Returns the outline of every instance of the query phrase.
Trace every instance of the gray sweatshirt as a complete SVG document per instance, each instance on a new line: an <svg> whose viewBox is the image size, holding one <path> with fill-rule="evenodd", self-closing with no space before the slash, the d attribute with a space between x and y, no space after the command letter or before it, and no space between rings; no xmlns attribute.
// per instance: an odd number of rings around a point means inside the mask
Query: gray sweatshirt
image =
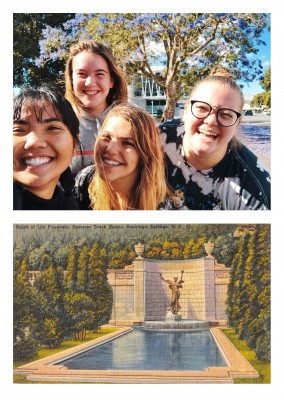
<svg viewBox="0 0 284 400"><path fill-rule="evenodd" d="M80 123L79 129L80 131L79 135L80 139L83 149L83 156L77 150L72 159L70 167L73 175L76 175L79 171L88 166L94 164L94 146L101 126L108 112L117 104L113 103L105 110L101 114L97 115L93 115L84 110L81 110L78 116Z"/></svg>

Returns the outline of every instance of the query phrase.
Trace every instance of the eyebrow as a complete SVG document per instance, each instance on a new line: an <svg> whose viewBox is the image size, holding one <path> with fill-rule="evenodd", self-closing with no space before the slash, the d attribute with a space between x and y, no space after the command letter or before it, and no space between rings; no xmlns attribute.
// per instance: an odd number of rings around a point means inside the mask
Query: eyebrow
<svg viewBox="0 0 284 400"><path fill-rule="evenodd" d="M53 118L48 118L37 122L40 123L46 123L55 122L59 122L63 123L60 119L56 118L55 118L51 117ZM14 120L14 123L18 123L24 125L29 125L29 121L20 119L18 120Z"/></svg>
<svg viewBox="0 0 284 400"><path fill-rule="evenodd" d="M130 140L134 141L135 140L131 137L119 137L116 139L121 140ZM113 136L112 133L109 132L104 130L101 135L101 136L106 135Z"/></svg>
<svg viewBox="0 0 284 400"><path fill-rule="evenodd" d="M101 72L108 73L108 71L101 68L100 69L96 69L93 71L97 72ZM77 72L84 71L85 71L88 69L86 68L79 68L74 70Z"/></svg>

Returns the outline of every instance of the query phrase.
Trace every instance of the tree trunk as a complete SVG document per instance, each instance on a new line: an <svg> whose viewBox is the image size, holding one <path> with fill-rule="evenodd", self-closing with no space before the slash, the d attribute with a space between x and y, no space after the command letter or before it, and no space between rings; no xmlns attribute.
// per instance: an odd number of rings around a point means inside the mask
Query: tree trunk
<svg viewBox="0 0 284 400"><path fill-rule="evenodd" d="M174 116L176 104L179 97L179 93L177 93L176 86L177 88L176 82L172 81L166 86L166 103L164 111L161 119L161 123L167 120L172 119Z"/></svg>

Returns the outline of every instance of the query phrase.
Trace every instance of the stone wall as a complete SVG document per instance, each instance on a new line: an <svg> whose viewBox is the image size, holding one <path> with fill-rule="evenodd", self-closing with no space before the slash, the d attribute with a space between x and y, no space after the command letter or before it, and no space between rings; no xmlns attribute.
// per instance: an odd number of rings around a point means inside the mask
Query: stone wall
<svg viewBox="0 0 284 400"><path fill-rule="evenodd" d="M229 281L229 270L223 265L217 264L212 256L193 260L150 260L139 257L135 259L132 266L122 270L108 270L108 278L113 290L114 299L112 316L110 322L118 325L139 324L145 321L155 321L164 320L170 303L171 291L168 284L161 279L160 274L162 272L164 279L172 281L176 275L180 279L181 270L184 270L183 279L183 287L180 292L181 319L204 320L213 322L226 320L226 304L227 288Z"/></svg>
<svg viewBox="0 0 284 400"><path fill-rule="evenodd" d="M108 270L108 279L111 286L113 290L113 305L111 318L110 323L116 323L126 325L132 325L134 320L134 271L118 270Z"/></svg>

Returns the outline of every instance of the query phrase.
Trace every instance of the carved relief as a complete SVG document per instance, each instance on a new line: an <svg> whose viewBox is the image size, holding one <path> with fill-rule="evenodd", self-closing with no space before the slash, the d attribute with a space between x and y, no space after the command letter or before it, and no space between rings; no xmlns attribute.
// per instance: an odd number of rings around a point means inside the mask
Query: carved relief
<svg viewBox="0 0 284 400"><path fill-rule="evenodd" d="M130 273L117 273L116 276L117 279L124 280L128 280L133 279L133 273L129 274Z"/></svg>

